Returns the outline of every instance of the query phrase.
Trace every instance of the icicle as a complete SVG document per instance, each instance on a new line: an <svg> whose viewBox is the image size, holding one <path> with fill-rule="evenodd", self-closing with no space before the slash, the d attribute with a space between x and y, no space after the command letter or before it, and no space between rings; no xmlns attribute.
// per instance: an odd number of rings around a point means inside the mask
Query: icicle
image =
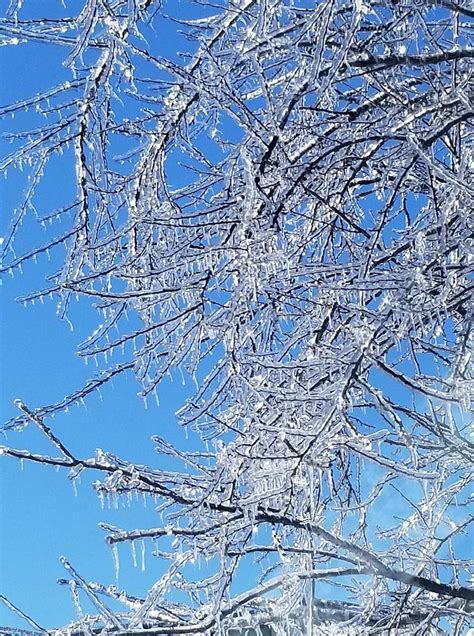
<svg viewBox="0 0 474 636"><path fill-rule="evenodd" d="M138 567L137 566L136 550L134 541L132 539L130 546L131 546L131 550L132 560L134 568Z"/></svg>
<svg viewBox="0 0 474 636"><path fill-rule="evenodd" d="M118 584L119 578L119 573L120 567L118 551L116 544L113 544L111 550L112 548L112 554L114 569L116 583Z"/></svg>
<svg viewBox="0 0 474 636"><path fill-rule="evenodd" d="M144 572L145 570L145 542L146 541L142 540L141 545L141 571Z"/></svg>

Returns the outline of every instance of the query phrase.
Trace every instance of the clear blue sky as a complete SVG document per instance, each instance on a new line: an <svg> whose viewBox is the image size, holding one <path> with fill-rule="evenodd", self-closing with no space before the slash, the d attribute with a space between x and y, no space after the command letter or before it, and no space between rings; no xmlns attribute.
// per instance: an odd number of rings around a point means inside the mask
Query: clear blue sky
<svg viewBox="0 0 474 636"><path fill-rule="evenodd" d="M144 508L142 501L118 510L103 509L91 486L94 475L83 476L76 495L66 473L27 463L22 468L19 461L4 457L0 464L0 591L44 627L60 626L75 616L68 588L56 584L56 578L67 576L58 559L64 554L86 579L109 584L115 582L112 558L97 523L103 521L126 528L156 525L158 521L151 508ZM93 311L84 303L72 307L73 331L57 318L55 300L24 307L15 298L42 287L45 273L52 270L44 255L36 263L25 264L23 273L5 277L1 288L1 423L19 413L12 400L19 397L32 409L54 402L81 386L96 370L91 362L87 367L75 353L78 345L97 325ZM155 432L171 441L187 444L173 414L188 393L179 380L165 382L160 393L160 409L153 404L146 409L137 395L139 387L135 379L130 375L116 380L102 391L102 401L96 393L87 402L87 408L76 407L48 422L76 453L91 456L96 448L102 448L130 460L153 465L157 460L150 437ZM70 79L70 73L60 65L67 54L67 48L21 44L0 49L0 106L28 97L62 79ZM157 578L163 567L147 550L146 571L133 567L129 546L120 549L120 583L126 583L129 592L144 593ZM13 210L25 188L25 176L12 170L0 182L1 222L0 236L5 234ZM59 201L64 202L64 188L72 187L65 164L57 163L39 197L40 211L44 214ZM0 443L15 447L54 453L38 432L29 425L22 433L11 432ZM84 5L77 0L67 2L65 12L57 0L25 1L25 8L46 15L75 13L71 8ZM179 48L169 23L167 30L158 36L165 55L174 57ZM38 224L30 223L23 234L23 244L41 242L44 231ZM27 627L0 603L0 625ZM3 123L3 131L15 129L17 119ZM8 1L0 0L0 14L4 14ZM2 155L11 149L2 138Z"/></svg>
<svg viewBox="0 0 474 636"><path fill-rule="evenodd" d="M92 476L84 476L77 488L77 498L64 470L58 473L53 469L3 458L1 462L0 591L46 626L61 625L73 616L67 588L56 585L56 578L66 575L58 559L64 554L87 579L113 584L114 574L110 550L105 546L104 533L97 525L101 520L127 528L155 525L159 522L150 507L145 510L141 501L120 510L103 509L91 487ZM5 281L2 289L1 382L2 422L18 413L12 401L19 396L31 409L49 403L81 385L90 371L74 353L86 320L82 319L79 332L71 333L66 324L58 322L53 303L24 308L14 302L14 296L23 291L29 275ZM87 408L78 407L50 421L55 431L78 453L91 457L95 448L104 448L124 458L152 465L158 460L149 437L155 432L171 441L183 438L173 415L183 396L183 387L176 381L163 388L160 408L150 407L146 410L136 394L139 387L132 376L120 378L102 391L102 400L96 394L87 401ZM145 573L133 568L128 547L121 548L120 580L136 593L144 592L160 573L155 558L147 557ZM28 426L22 433L11 432L3 443L16 447L48 452L53 451L34 427ZM0 625L20 625L4 608L0 607Z"/></svg>

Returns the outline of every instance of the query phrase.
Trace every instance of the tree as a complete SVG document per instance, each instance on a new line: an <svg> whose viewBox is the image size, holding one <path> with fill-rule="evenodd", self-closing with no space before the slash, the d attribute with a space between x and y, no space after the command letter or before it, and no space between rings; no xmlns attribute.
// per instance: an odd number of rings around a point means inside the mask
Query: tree
<svg viewBox="0 0 474 636"><path fill-rule="evenodd" d="M97 495L119 497L136 491L157 501L157 528L105 529L115 560L120 543L151 542L170 568L143 599L109 586L85 581L70 563L63 561L78 617L69 627L75 634L105 631L120 634L233 634L253 627L260 634L390 633L465 634L473 608L474 590L468 586L469 481L474 447L468 432L472 295L473 119L472 12L467 3L451 1L242 0L168 5L148 0L88 0L72 3L69 12L37 18L28 1L12 0L0 27L7 45L33 41L64 48L69 78L0 111L5 116L14 113L35 126L12 133L13 149L3 156L2 170L28 165L29 183L2 246L5 273L54 248L61 261L44 288L22 299L27 302L52 294L64 319L74 296L93 299L101 324L80 347L81 357L105 357L100 372L81 388L56 404L34 409L18 401L20 415L5 425L8 430L32 421L56 447L53 455L40 455L5 446L2 454L69 469L73 477L84 470L97 471ZM155 436L157 452L182 464L176 471L140 466L101 450L95 457L78 457L51 427L48 419L130 369L137 375L144 400L176 369L196 381L196 391L180 412L182 425L200 433L204 447L187 453ZM46 243L23 249L21 223L35 211L35 193L56 156L64 152L64 170L75 165L75 194L58 208L39 212L39 222L53 221ZM159 32L174 23L183 37L184 58L163 55ZM383 514L391 497L405 503L398 520ZM85 617L80 608L82 593L96 605L97 616ZM107 596L124 602L124 612L108 610ZM235 594L232 582L247 576L246 592ZM57 217L71 219L67 230L53 232Z"/></svg>

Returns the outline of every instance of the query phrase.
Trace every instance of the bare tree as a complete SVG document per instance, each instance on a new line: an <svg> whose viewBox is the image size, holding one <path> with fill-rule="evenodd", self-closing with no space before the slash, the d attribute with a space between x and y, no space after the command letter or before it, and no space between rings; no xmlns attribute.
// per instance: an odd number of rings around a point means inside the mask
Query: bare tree
<svg viewBox="0 0 474 636"><path fill-rule="evenodd" d="M47 287L21 299L27 302L53 294L63 318L74 295L94 298L101 322L80 348L81 357L99 357L102 370L83 387L54 405L35 409L20 402L21 414L5 426L19 429L29 420L38 426L56 449L50 457L3 446L2 454L69 469L75 475L86 469L98 472L97 495L117 498L136 491L157 501L157 527L129 531L105 527L117 566L119 544L153 541L156 556L169 562L169 569L143 599L103 584L87 582L64 560L78 617L68 628L76 633L157 634L261 634L463 634L474 606L474 590L468 586L469 483L474 445L467 429L470 394L469 342L472 316L473 84L472 10L467 2L414 0L243 0L167 5L155 0L84 0L77 15L35 19L30 0L12 0L0 28L7 45L34 42L63 46L70 79L0 110L23 118L25 131L12 133L13 149L1 161L2 170L28 165L29 183L2 247L5 273L53 248L62 255L60 268L49 273ZM133 368L145 399L153 395L163 378L177 368L196 381L196 392L179 413L183 425L198 432L210 450L186 453L155 436L156 451L183 464L176 472L136 465L105 452L84 459L65 446L47 422L51 415L86 397L113 377ZM38 212L38 222L52 222L46 244L23 250L21 224L35 209L35 190L47 175L49 161L64 152L64 167L75 165L76 193L59 208ZM184 58L163 56L159 31L174 24L183 37ZM383 513L392 496L405 503L398 521ZM81 594L93 601L98 616L83 616ZM245 593L233 594L232 582L245 575L249 583ZM123 614L108 610L107 596L124 602ZM57 219L71 219L55 233Z"/></svg>

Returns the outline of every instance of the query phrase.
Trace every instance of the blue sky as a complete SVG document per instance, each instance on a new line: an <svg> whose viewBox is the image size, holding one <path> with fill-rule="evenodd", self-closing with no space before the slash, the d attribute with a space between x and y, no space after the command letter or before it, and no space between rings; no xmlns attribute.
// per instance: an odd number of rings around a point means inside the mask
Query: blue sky
<svg viewBox="0 0 474 636"><path fill-rule="evenodd" d="M0 591L44 627L61 626L74 616L68 588L56 584L56 579L67 575L58 558L64 554L85 578L109 584L115 581L112 558L98 523L102 521L129 528L158 523L151 507L144 508L142 501L131 504L131 509L103 509L91 486L94 476L83 476L75 497L73 485L62 472L6 458L0 464ZM40 256L37 264L25 264L22 273L4 277L1 289L1 422L19 414L12 401L19 397L32 409L54 402L81 386L96 370L93 363L87 366L75 353L78 345L97 325L97 317L86 303L70 307L74 330L57 318L55 300L24 306L14 299L42 287L45 273L52 270L45 256ZM156 433L170 441L188 444L173 415L188 392L179 380L166 380L160 393L160 407L151 404L148 410L137 396L139 385L131 375L117 379L102 390L102 399L96 394L90 397L86 407L74 408L50 421L51 426L76 453L91 456L96 448L102 448L130 460L153 465L157 458L150 437ZM0 106L28 97L70 75L61 64L68 51L61 47L22 44L0 47ZM163 565L148 554L145 573L134 567L129 547L120 548L120 584L125 582L130 592L145 593L163 569ZM64 188L71 188L70 168L65 161L56 161L39 196L43 214L64 199ZM1 235L5 234L12 212L26 186L25 175L12 170L0 181ZM28 426L22 433L11 432L0 443L54 454L39 432ZM22 234L23 245L41 243L44 230L33 221ZM0 625L27 626L0 603ZM166 55L176 55L176 43L169 27L165 35L159 34ZM41 12L61 11L60 3L53 0L41 0ZM15 129L16 121L9 119L2 131ZM83 2L67 2L68 12ZM3 138L2 154L11 150ZM0 11L3 15L8 3L1 0Z"/></svg>
<svg viewBox="0 0 474 636"><path fill-rule="evenodd" d="M150 508L144 509L142 501L132 504L131 509L111 510L102 508L90 485L95 476L82 476L82 484L77 484L77 498L64 470L57 474L55 470L6 458L1 463L0 591L45 626L61 625L73 616L68 590L55 584L56 579L66 575L58 559L65 554L86 578L109 583L115 582L112 560L103 538L105 533L96 526L101 521L129 528L158 523ZM27 274L4 282L2 293L2 353L1 380L2 422L18 413L12 401L19 396L31 409L61 397L84 382L90 371L74 353L80 337L78 332L71 333L66 323L58 321L53 303L24 308L14 302L14 297L23 290L28 278ZM136 394L139 387L133 377L120 377L102 391L102 401L97 394L88 399L87 407L74 408L49 422L76 453L91 456L96 448L103 448L125 458L152 465L157 462L150 436L156 432L171 441L183 438L172 414L182 402L183 387L176 382L163 387L160 409L146 408ZM156 559L148 557L146 573L133 568L129 548L121 548L121 581L138 593L146 590L158 572ZM37 430L29 425L22 433L10 432L4 444L46 452L52 451ZM0 607L0 625L19 625L11 613ZM80 326L84 328L87 321L83 319Z"/></svg>

